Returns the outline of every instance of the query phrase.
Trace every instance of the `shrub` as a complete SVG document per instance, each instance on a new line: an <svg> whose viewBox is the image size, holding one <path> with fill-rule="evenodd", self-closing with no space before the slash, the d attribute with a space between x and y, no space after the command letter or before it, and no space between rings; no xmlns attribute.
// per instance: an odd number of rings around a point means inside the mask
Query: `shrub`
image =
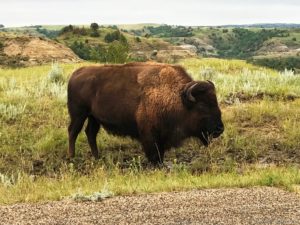
<svg viewBox="0 0 300 225"><path fill-rule="evenodd" d="M286 69L295 71L296 70L300 69L300 58L298 57L285 57L273 58L269 58L265 57L267 58L259 58L247 60L250 62L256 65L263 66L278 70L284 70Z"/></svg>
<svg viewBox="0 0 300 225"><path fill-rule="evenodd" d="M141 41L140 37L136 37L135 40L137 42L141 42Z"/></svg>
<svg viewBox="0 0 300 225"><path fill-rule="evenodd" d="M72 45L70 47L76 55L77 55L82 59L86 60L90 60L90 55L91 47L89 45L82 42L74 41Z"/></svg>
<svg viewBox="0 0 300 225"><path fill-rule="evenodd" d="M127 45L127 40L125 36L118 30L115 31L107 34L104 39L106 41L104 42L110 43L115 41L119 41L123 43L126 43Z"/></svg>
<svg viewBox="0 0 300 225"><path fill-rule="evenodd" d="M84 36L87 35L87 31L84 27L80 28L77 27L73 29L73 34L76 34Z"/></svg>
<svg viewBox="0 0 300 225"><path fill-rule="evenodd" d="M55 39L61 32L60 30L50 30L43 28L41 27L43 26L36 25L38 26L34 26L37 32L51 39Z"/></svg>
<svg viewBox="0 0 300 225"><path fill-rule="evenodd" d="M72 32L74 28L72 25L67 25L69 26L66 26L62 28L60 33L63 34L68 32Z"/></svg>
<svg viewBox="0 0 300 225"><path fill-rule="evenodd" d="M98 31L96 30L94 30L92 31L90 36L93 37L99 37L100 35Z"/></svg>
<svg viewBox="0 0 300 225"><path fill-rule="evenodd" d="M50 82L59 83L63 83L64 81L63 73L63 69L60 67L58 63L53 63L51 69L48 74L48 79Z"/></svg>
<svg viewBox="0 0 300 225"><path fill-rule="evenodd" d="M222 32L224 33L228 33L228 29L223 29Z"/></svg>
<svg viewBox="0 0 300 225"><path fill-rule="evenodd" d="M4 120L5 121L9 121L17 119L17 117L23 114L26 108L27 104L27 103L15 105L11 104L8 104L0 103L0 118Z"/></svg>

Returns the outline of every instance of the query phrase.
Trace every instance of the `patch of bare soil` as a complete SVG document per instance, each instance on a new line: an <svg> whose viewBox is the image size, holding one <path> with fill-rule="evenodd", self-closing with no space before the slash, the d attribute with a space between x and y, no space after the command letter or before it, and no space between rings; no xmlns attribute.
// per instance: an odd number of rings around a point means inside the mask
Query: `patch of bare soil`
<svg viewBox="0 0 300 225"><path fill-rule="evenodd" d="M141 59L146 61L149 60L153 60L159 62L169 63L173 63L177 61L178 60L188 58L197 57L197 49L195 46L189 45L183 45L177 46L173 45L170 43L163 40L157 39L152 39L152 41L148 41L136 43L135 42L131 43L131 57L137 59Z"/></svg>
<svg viewBox="0 0 300 225"><path fill-rule="evenodd" d="M7 206L0 206L0 224L107 224L196 224L200 225L219 224L237 225L241 224L254 225L279 225L294 225L299 224L300 218L300 198L297 194L287 192L276 188L262 187L264 188L237 189L221 189L199 190L184 192L163 193L134 196L128 196L116 197L98 202L75 202L70 200L33 204L18 204Z"/></svg>
<svg viewBox="0 0 300 225"><path fill-rule="evenodd" d="M39 65L47 63L50 63L54 61L64 63L80 62L79 58L72 50L61 44L51 40L43 38L30 36L5 36L1 35L1 41L3 45L2 54L2 64L10 66L26 66Z"/></svg>

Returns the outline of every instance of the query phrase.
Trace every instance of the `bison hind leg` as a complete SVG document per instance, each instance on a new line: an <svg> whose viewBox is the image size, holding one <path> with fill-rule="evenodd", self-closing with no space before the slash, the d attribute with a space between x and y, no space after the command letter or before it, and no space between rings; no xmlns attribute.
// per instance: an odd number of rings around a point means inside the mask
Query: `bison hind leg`
<svg viewBox="0 0 300 225"><path fill-rule="evenodd" d="M72 158L75 156L75 143L78 135L81 130L86 119L86 116L84 115L76 117L75 116L71 116L71 120L70 124L68 128L69 138L69 157Z"/></svg>
<svg viewBox="0 0 300 225"><path fill-rule="evenodd" d="M89 116L88 119L88 123L86 128L85 131L88 141L89 145L91 149L92 154L97 160L99 157L98 149L97 145L97 141L96 140L97 134L100 128L100 124L98 122L93 116Z"/></svg>

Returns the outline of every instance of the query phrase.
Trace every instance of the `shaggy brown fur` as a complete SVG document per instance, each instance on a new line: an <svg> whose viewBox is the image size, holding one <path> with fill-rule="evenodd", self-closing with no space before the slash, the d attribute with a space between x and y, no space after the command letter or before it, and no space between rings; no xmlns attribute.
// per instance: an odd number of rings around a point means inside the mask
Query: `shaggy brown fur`
<svg viewBox="0 0 300 225"><path fill-rule="evenodd" d="M131 63L123 65L90 66L81 68L73 73L68 84L68 107L71 120L69 127L69 156L73 157L75 153L75 141L87 117L88 123L86 130L87 137L93 155L98 159L98 151L96 141L96 137L101 124L108 132L118 135L127 135L139 140L142 144L146 155L150 162L156 164L162 162L165 150L178 145L187 137L198 137L207 146L211 137L218 137L224 129L221 119L221 113L217 102L214 85L207 81L196 82L188 75L182 67L164 64L148 63Z"/></svg>

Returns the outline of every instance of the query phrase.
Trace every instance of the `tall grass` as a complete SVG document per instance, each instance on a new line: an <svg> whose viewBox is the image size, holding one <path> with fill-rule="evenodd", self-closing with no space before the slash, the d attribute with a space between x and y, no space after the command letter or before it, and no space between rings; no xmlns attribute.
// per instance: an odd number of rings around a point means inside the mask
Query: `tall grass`
<svg viewBox="0 0 300 225"><path fill-rule="evenodd" d="M180 64L184 66L193 77L197 80L211 80L216 83L217 88L220 101L225 101L230 96L234 96L241 93L249 97L264 94L276 98L289 98L300 97L300 76L291 71L278 72L273 70L248 64L244 61L238 60L206 59L200 60L194 59L190 59L188 60L183 60Z"/></svg>

